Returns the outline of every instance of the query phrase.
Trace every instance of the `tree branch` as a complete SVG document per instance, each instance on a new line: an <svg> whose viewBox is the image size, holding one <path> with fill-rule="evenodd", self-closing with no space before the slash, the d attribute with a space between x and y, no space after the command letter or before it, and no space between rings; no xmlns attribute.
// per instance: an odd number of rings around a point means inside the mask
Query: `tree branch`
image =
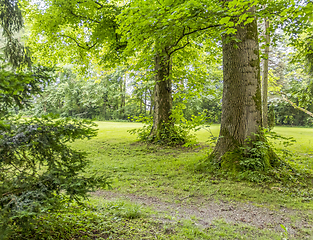
<svg viewBox="0 0 313 240"><path fill-rule="evenodd" d="M175 49L169 53L169 57L170 56L175 52L186 47L189 43L190 44L189 40L187 43L182 46Z"/></svg>
<svg viewBox="0 0 313 240"><path fill-rule="evenodd" d="M101 4L101 3L97 1L93 1L95 4L99 6L99 7L96 8L99 10L105 7L107 5ZM86 3L89 1L77 1L78 4L82 3ZM114 7L114 5L112 4L108 6Z"/></svg>
<svg viewBox="0 0 313 240"><path fill-rule="evenodd" d="M97 4L99 6L101 6L96 9L101 9L105 6L97 1L94 1L96 5Z"/></svg>
<svg viewBox="0 0 313 240"><path fill-rule="evenodd" d="M207 29L216 27L223 26L219 24L215 25L212 25L202 28L197 29L192 31L188 30L190 31L186 33L185 31L185 27L183 28L183 32L182 34L177 40L170 48L172 48L178 45L179 43L184 37L200 31L207 30ZM175 51L176 51L178 50L174 50L172 53ZM179 49L181 49L180 47Z"/></svg>
<svg viewBox="0 0 313 240"><path fill-rule="evenodd" d="M212 25L202 28L197 29L193 31L186 33L185 36L192 34L196 32L206 30L210 28L219 27L223 25L218 24L216 25Z"/></svg>
<svg viewBox="0 0 313 240"><path fill-rule="evenodd" d="M67 9L69 12L70 13L74 16L78 18L87 20L100 24L101 22L87 17L78 15L74 13L71 9Z"/></svg>
<svg viewBox="0 0 313 240"><path fill-rule="evenodd" d="M300 110L300 111L304 112L312 117L313 117L313 113L305 109L298 106L287 98L282 92L282 95L281 95L284 100L289 103L296 109Z"/></svg>
<svg viewBox="0 0 313 240"><path fill-rule="evenodd" d="M97 43L95 43L91 46L88 46L88 44L85 45L88 47L86 47L82 45L75 39L73 37L62 34L59 34L60 37L65 37L70 39L74 41L78 47L82 48L86 50L89 50L94 47Z"/></svg>

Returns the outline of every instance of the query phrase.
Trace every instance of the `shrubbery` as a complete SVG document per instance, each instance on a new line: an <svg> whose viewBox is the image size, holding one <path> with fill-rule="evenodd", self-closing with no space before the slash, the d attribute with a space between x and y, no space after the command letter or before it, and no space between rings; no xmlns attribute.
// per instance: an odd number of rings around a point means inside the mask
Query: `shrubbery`
<svg viewBox="0 0 313 240"><path fill-rule="evenodd" d="M0 191L0 211L1 215L0 222L2 227L1 231L9 230L8 226L17 225L27 227L34 216L52 211L61 207L63 203L73 200L79 200L87 196L87 192L91 190L95 187L106 185L106 179L102 177L97 177L85 178L81 174L88 163L85 153L71 149L66 143L78 139L89 138L96 135L96 131L94 128L95 124L86 120L80 121L72 119L59 119L55 120L50 117L46 117L41 119L36 118L30 119L17 119L1 122L0 157L0 180L1 184Z"/></svg>
<svg viewBox="0 0 313 240"><path fill-rule="evenodd" d="M26 107L34 94L39 94L50 79L49 74L46 69L38 68L24 72L0 70L0 77L0 164L0 238L7 238L15 228L29 229L35 225L30 224L34 219L62 208L64 204L73 201L79 202L87 196L87 192L92 190L96 187L103 187L108 185L106 178L101 176L87 178L81 175L88 163L85 153L71 149L67 143L79 139L90 138L96 135L95 124L87 120L77 120L68 118L60 119L55 119L52 115L39 118L18 118L10 116L10 109Z"/></svg>
<svg viewBox="0 0 313 240"><path fill-rule="evenodd" d="M133 116L132 121L142 122L144 124L143 127L135 129L128 131L132 134L137 134L139 140L145 142L171 146L182 146L189 147L195 145L197 142L194 132L200 130L201 125L205 124L206 120L206 112L204 111L200 114L198 116L192 115L190 120L185 119L183 116L182 109L178 107L172 109L171 122L167 123L163 123L163 128L157 131L159 132L155 135L151 135L151 131L153 127L153 118L144 116L134 117Z"/></svg>

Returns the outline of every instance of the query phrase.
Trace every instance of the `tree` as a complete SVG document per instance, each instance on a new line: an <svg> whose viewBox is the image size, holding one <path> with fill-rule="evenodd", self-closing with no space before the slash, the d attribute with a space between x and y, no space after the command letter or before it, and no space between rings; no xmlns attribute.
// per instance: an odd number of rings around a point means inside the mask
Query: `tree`
<svg viewBox="0 0 313 240"><path fill-rule="evenodd" d="M299 63L291 63L289 62L286 67L284 80L274 93L279 96L283 99L284 103L287 103L289 110L287 110L287 116L294 121L291 123L294 124L299 125L299 118L302 119L301 124L304 125L310 124L311 120L305 121L305 115L301 114L303 113L313 117L312 108L313 86L313 83L310 76L307 72L305 68L305 63L297 62ZM302 113L298 111L290 110L291 105L294 109L302 111ZM282 119L286 121L288 119ZM277 114L284 115L279 113Z"/></svg>
<svg viewBox="0 0 313 240"><path fill-rule="evenodd" d="M313 8L312 2L308 1L291 2L283 0L277 2L280 7L270 6L264 5L263 8L265 9L264 28L264 58L263 63L262 86L262 105L263 103L262 111L263 127L268 128L267 118L268 119L267 115L268 109L267 103L268 99L268 79L269 57L269 47L271 40L270 33L271 35L271 30L274 38L274 45L277 45L277 36L281 34L273 32L273 29L270 28L270 19L274 26L275 25L274 29L278 29L282 30L285 37L289 35L289 39L292 39L289 43L289 50L291 46L298 48L299 52L294 60L298 61L305 56L308 64L308 69L310 72L310 53L311 55L310 46L310 36L303 42L303 35L307 35L307 32L311 32L312 26L309 21L313 21L309 14ZM272 15L273 9L277 14L278 18ZM278 10L283 6L284 11ZM267 10L268 7L272 9L272 11ZM281 61L282 65L285 64ZM283 78L281 74L281 79Z"/></svg>
<svg viewBox="0 0 313 240"><path fill-rule="evenodd" d="M217 144L211 156L215 163L219 163L223 168L233 170L265 170L277 166L278 158L271 148L267 145L267 141L261 130L262 124L262 108L260 78L260 68L259 53L258 34L256 14L257 3L253 1L245 3L239 3L235 1L230 1L225 4L230 12L237 12L234 18L239 16L239 20L235 20L235 24L230 21L230 25L234 26L235 34L230 36L224 36L223 51L223 68L224 82L222 112L222 118L220 134ZM300 32L298 26L307 22L309 16L305 14L313 6L310 2L303 5L286 1L277 1L278 5L285 6L285 10L281 11L273 2L269 2L265 10L259 10L258 15L269 17L268 21L276 17L273 12L277 13L281 19L277 24L281 26L295 22L297 25L292 25L287 29L292 36L299 36ZM240 20L243 15L250 15L244 23ZM237 11L239 6L243 6L243 11Z"/></svg>
<svg viewBox="0 0 313 240"><path fill-rule="evenodd" d="M113 2L89 1L80 2L72 1L51 1L44 11L37 7L30 6L29 16L32 22L32 44L45 55L52 55L52 49L58 52L51 58L56 62L61 58L74 63L78 59L74 49L78 48L84 65L88 65L88 61L92 59L97 61L107 59L113 63L114 59L102 55L114 52L113 56L136 56L136 68L150 69L152 65L155 76L154 101L154 119L150 139L158 140L160 133L169 130L173 124L171 117L172 103L172 90L173 78L172 71L174 62L173 54L189 45L198 44L191 39L198 37L200 32L219 26L215 14L208 14L208 7L211 12L219 10L219 2L209 1L210 5L206 3L182 1L174 2L162 2L151 0L148 1L132 1L125 5ZM52 19L43 24L42 18ZM73 55L71 59L67 58L69 52ZM45 48L47 43L51 43L51 47ZM65 48L59 48L65 44Z"/></svg>
<svg viewBox="0 0 313 240"><path fill-rule="evenodd" d="M247 12L252 14L253 20L249 23L236 26L236 33L234 36L237 41L227 39L227 36L224 36L223 50L223 71L224 81L222 107L222 115L220 135L212 156L216 161L221 163L222 167L236 168L236 161L239 165L239 157L224 155L227 153L232 153L238 151L240 147L248 145L247 139L251 139L252 143L258 140L256 134L260 134L260 128L262 125L262 107L261 96L260 73L260 64L258 38L257 21L254 16L256 8L252 6ZM271 165L268 161L267 166Z"/></svg>
<svg viewBox="0 0 313 240"><path fill-rule="evenodd" d="M14 35L16 32L20 31L23 26L23 22L22 15L21 11L18 6L18 2L15 0L0 0L0 24L2 32L2 35L4 39L4 44L3 49L4 56L11 65L14 68L27 65L30 68L31 62L28 49L23 46Z"/></svg>
<svg viewBox="0 0 313 240"><path fill-rule="evenodd" d="M146 60L153 57L154 61L155 86L154 89L154 106L153 123L149 139L153 141L159 141L161 136L170 136L173 131L173 125L175 121L172 114L173 101L172 88L174 81L173 75L176 62L175 57L178 51L183 51L188 46L197 46L199 40L194 40L205 32L209 35L216 36L218 31L209 31L219 26L217 16L213 14L208 14L220 9L219 3L215 1L206 1L202 2L196 1L157 1L153 0L145 1L140 0L130 2L129 6L125 9L119 17L121 24L121 33L124 41L128 41L126 52L134 53L134 48L139 59L139 65L147 68L151 62ZM185 51L181 56L188 57ZM137 20L142 18L142 22Z"/></svg>
<svg viewBox="0 0 313 240"><path fill-rule="evenodd" d="M41 92L44 86L51 81L50 71L45 68L33 66L25 70L21 70L27 58L23 51L5 55L9 60L0 62L0 140L0 239L5 238L17 228L31 228L30 222L34 221L38 215L61 208L64 203L64 199L77 200L87 196L87 192L96 186L107 185L106 179L94 177L86 178L80 174L88 163L85 153L73 150L66 143L74 140L92 137L96 135L95 124L89 121L80 121L68 119L54 119L50 117L23 119L12 117L9 113L10 108L25 108L32 98ZM15 31L20 29L22 20L16 1L1 1L0 16L0 22L10 41ZM7 61L11 62L12 69L8 71ZM1 11L10 11L9 18L6 12Z"/></svg>
<svg viewBox="0 0 313 240"><path fill-rule="evenodd" d="M126 107L126 98L128 95L125 91L125 69L117 68L112 72L99 75L90 71L90 75L87 79L72 72L70 69L66 68L60 69L59 67L58 79L56 83L51 84L45 88L44 92L33 100L33 108L27 110L27 115L34 115L39 116L49 114L49 113L58 114L63 117L75 117L91 119L96 118L104 120L107 119L126 119L130 113Z"/></svg>
<svg viewBox="0 0 313 240"><path fill-rule="evenodd" d="M126 42L121 42L120 34L117 33L118 25L116 18L123 8L114 1L96 1L92 0L82 1L52 0L54 1L42 1L38 2L22 1L26 14L26 21L31 32L28 41L28 45L35 51L33 55L34 59L47 65L63 64L70 63L74 67L78 68L88 75L88 67L91 65L98 67L105 63L111 66L115 66L115 63L122 59L122 52L126 45Z"/></svg>
<svg viewBox="0 0 313 240"><path fill-rule="evenodd" d="M270 23L268 19L264 19L264 24L265 40L265 44L264 55L263 64L262 83L262 117L263 127L266 128L268 127L268 69L270 40Z"/></svg>

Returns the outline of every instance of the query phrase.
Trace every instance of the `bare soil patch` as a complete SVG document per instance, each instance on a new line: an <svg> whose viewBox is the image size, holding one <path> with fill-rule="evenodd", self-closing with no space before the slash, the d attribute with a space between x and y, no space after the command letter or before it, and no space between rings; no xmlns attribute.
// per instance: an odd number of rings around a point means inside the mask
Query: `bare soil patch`
<svg viewBox="0 0 313 240"><path fill-rule="evenodd" d="M312 221L309 216L308 212L301 212L301 211L284 208L277 210L271 210L265 207L260 207L256 206L251 203L216 201L212 199L196 198L190 197L186 203L187 198L183 199L178 203L166 202L154 197L131 194L124 194L112 191L98 191L91 194L98 197L102 197L107 200L116 200L121 199L130 201L137 204L147 206L160 213L161 214L155 217L164 221L194 220L199 227L209 227L214 224L214 220L224 219L227 222L234 224L241 222L262 229L269 229L277 231L282 231L280 224L282 224L287 227L289 236L296 237L298 232L304 228L312 230L313 226ZM171 215L172 220L162 217L162 213L165 216ZM308 236L308 239L313 239Z"/></svg>

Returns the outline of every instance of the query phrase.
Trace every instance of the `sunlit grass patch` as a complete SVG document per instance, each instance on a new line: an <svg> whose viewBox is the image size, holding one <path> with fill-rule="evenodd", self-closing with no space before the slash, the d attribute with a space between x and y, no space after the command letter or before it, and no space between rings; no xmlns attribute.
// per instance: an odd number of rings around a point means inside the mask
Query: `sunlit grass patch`
<svg viewBox="0 0 313 240"><path fill-rule="evenodd" d="M109 176L112 183L113 191L118 192L122 195L132 194L138 196L154 196L162 201L177 204L185 203L191 205L201 204L202 201L232 201L247 202L277 210L283 207L287 207L301 210L305 209L309 220L313 217L309 210L313 210L312 195L310 195L309 189L299 188L296 194L289 191L288 187L283 188L279 183L270 185L233 181L209 172L202 173L195 171L195 167L200 160L207 157L209 145L205 141L209 136L207 130L200 130L197 134L203 144L201 148L177 148L143 144L136 141L136 137L127 133L128 128L141 127L141 123L98 122L99 132L98 136L88 141L78 141L71 144L75 149L87 152L90 163L84 174L89 176L95 174ZM282 232L271 229L260 229L247 224L226 222L223 220L213 221L209 227L200 226L197 219L175 221L166 221L166 212L162 216L154 210L148 209L140 205L121 200L108 201L99 197L92 197L86 206L72 205L57 213L48 214L37 219L37 225L28 232L15 231L14 239L173 239L282 239ZM312 229L309 225L299 230L299 239L304 239L312 233ZM300 210L296 215L290 215L292 222L301 221L303 214ZM212 125L212 135L218 135L219 125ZM300 154L305 154L306 149L312 148L308 145L299 149ZM309 129L301 128L298 132L302 130L308 141L309 135L304 132ZM289 128L278 128L283 133L288 132ZM294 134L296 139L301 135ZM306 141L299 142L304 146ZM305 161L300 159L295 159L295 161Z"/></svg>
<svg viewBox="0 0 313 240"><path fill-rule="evenodd" d="M188 196L201 197L209 197L215 199L233 199L243 201L250 201L262 204L277 206L283 206L309 209L313 209L312 197L308 190L299 185L299 189L291 193L293 186L282 188L279 183L270 185L248 183L244 182L236 182L225 179L221 179L214 174L194 172L194 168L200 160L207 157L208 147L191 149L185 148L178 148L164 147L157 145L149 145L136 142L136 137L127 133L127 130L136 127L140 127L141 123L131 123L97 122L99 126L99 133L97 137L89 141L80 141L72 144L77 148L88 152L91 163L86 172L88 174L104 174L110 176L113 182L112 186L115 191L120 191L126 193L132 193L155 196L166 199L173 202L177 201ZM197 132L200 141L204 142L209 135L207 130L201 130ZM219 130L219 125L213 125L211 132L216 136ZM288 132L289 128L278 128L281 133ZM312 129L301 128L300 130L304 132ZM296 141L300 135L295 135ZM311 145L306 147L311 150ZM302 144L306 144L303 140Z"/></svg>

